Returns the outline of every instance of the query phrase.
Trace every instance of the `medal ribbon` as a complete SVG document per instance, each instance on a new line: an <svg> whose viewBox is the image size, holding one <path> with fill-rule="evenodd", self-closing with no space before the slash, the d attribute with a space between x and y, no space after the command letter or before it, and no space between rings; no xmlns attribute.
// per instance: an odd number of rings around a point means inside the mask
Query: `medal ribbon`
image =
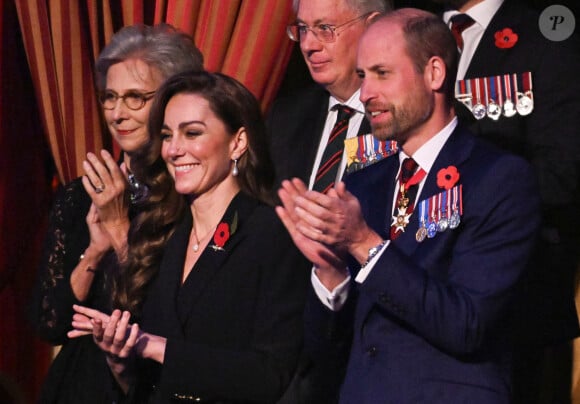
<svg viewBox="0 0 580 404"><path fill-rule="evenodd" d="M403 173L403 165L407 162L404 161L400 171L398 180L399 186L393 218L405 218L407 222L413 211L416 193L412 199L407 195L407 191L413 186L421 182L425 177L427 173L424 169L420 168L406 181L403 181L402 175ZM396 220L391 224L391 240L394 240L404 231L405 223L401 227ZM408 198L408 203L406 207L404 207L402 201L406 198ZM409 158L408 160L413 160Z"/></svg>
<svg viewBox="0 0 580 404"><path fill-rule="evenodd" d="M497 94L498 105L499 103L500 107L503 106L503 96L501 88L501 76L496 76L492 79L494 82L492 89L492 94L495 90Z"/></svg>
<svg viewBox="0 0 580 404"><path fill-rule="evenodd" d="M505 90L506 100L511 101L512 97L512 93L510 75L508 74L503 75L504 81Z"/></svg>
<svg viewBox="0 0 580 404"><path fill-rule="evenodd" d="M532 90L532 83L531 72L527 72L522 74L522 91L531 98Z"/></svg>

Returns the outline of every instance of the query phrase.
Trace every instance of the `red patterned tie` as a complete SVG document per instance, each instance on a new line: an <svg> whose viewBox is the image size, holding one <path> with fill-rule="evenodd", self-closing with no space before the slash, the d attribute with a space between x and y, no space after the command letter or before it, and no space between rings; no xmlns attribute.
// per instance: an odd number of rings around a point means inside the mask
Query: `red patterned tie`
<svg viewBox="0 0 580 404"><path fill-rule="evenodd" d="M348 129L349 119L354 113L353 109L345 105L337 104L332 108L338 111L336 122L331 132L316 175L313 190L320 192L325 193L334 186L341 160L344 148L344 142Z"/></svg>
<svg viewBox="0 0 580 404"><path fill-rule="evenodd" d="M451 23L450 29L455 39L460 53L462 52L464 43L463 44L462 32L469 27L475 23L475 22L471 17L466 14L457 14L450 19Z"/></svg>
<svg viewBox="0 0 580 404"><path fill-rule="evenodd" d="M404 159L401 166L401 171L398 186L399 189L393 215L395 217L399 216L399 209L398 202L404 198L408 199L405 215L409 215L413 212L414 206L414 201L416 197L419 183L426 174L425 171L421 170L415 174L419 165L410 157ZM397 227L394 223L391 227L391 240L395 239L405 231L400 229L397 232Z"/></svg>

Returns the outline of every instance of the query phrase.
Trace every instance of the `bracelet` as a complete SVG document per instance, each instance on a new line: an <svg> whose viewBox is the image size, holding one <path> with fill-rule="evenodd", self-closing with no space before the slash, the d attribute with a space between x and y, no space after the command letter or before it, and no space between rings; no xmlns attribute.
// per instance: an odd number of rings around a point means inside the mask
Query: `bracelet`
<svg viewBox="0 0 580 404"><path fill-rule="evenodd" d="M89 272L94 274L98 271L90 266L89 266L86 268L86 272ZM83 260L85 257L84 253L82 254L81 254L79 258L79 262Z"/></svg>
<svg viewBox="0 0 580 404"><path fill-rule="evenodd" d="M379 253L386 244L388 240L382 240L379 244L375 246L370 248L368 251L368 256L365 262L361 265L361 269L367 266L372 259Z"/></svg>

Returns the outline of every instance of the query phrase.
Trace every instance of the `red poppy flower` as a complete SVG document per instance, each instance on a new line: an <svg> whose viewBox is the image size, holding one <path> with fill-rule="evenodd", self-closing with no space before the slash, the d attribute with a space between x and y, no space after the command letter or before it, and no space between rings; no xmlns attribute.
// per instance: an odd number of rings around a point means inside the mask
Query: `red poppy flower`
<svg viewBox="0 0 580 404"><path fill-rule="evenodd" d="M223 222L218 225L214 234L213 241L216 247L222 249L225 244L229 238L230 236L229 225Z"/></svg>
<svg viewBox="0 0 580 404"><path fill-rule="evenodd" d="M505 28L502 30L496 32L494 36L495 40L495 44L498 48L503 49L508 49L513 47L517 43L518 39L518 35L513 32L511 28Z"/></svg>
<svg viewBox="0 0 580 404"><path fill-rule="evenodd" d="M437 185L441 188L448 190L452 188L456 184L460 177L460 174L455 166L450 166L446 168L440 169L437 175Z"/></svg>

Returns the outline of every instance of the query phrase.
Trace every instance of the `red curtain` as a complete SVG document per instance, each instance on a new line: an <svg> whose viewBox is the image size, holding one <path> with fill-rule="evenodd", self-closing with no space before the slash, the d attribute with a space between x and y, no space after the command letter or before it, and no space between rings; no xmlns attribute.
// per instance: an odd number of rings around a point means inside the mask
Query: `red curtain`
<svg viewBox="0 0 580 404"><path fill-rule="evenodd" d="M277 91L290 56L292 44L285 35L285 26L291 19L291 0L139 0L129 1L107 0L96 2L89 0L20 0L16 2L26 51L37 97L39 101L43 126L47 134L60 180L65 183L82 173L82 161L87 152L110 146L110 140L104 132L93 86L93 69L95 57L114 32L123 26L142 22L148 24L167 22L191 35L204 55L206 69L213 71L220 71L236 78L246 85L261 102L264 109L269 105Z"/></svg>
<svg viewBox="0 0 580 404"><path fill-rule="evenodd" d="M285 36L284 28L291 19L291 0L76 0L0 0L0 314L0 402L32 403L38 395L39 386L50 363L50 347L36 338L27 323L26 311L39 260L41 240L46 230L46 220L51 203L53 174L58 178L57 182L68 182L82 173L81 164L86 152L111 147L111 141L102 123L93 85L94 60L113 33L123 26L141 22L148 24L167 22L192 35L204 55L207 70L224 72L240 80L257 96L265 110L276 94L290 56L292 44Z"/></svg>
<svg viewBox="0 0 580 404"><path fill-rule="evenodd" d="M44 135L22 44L14 1L0 0L0 309L0 403L31 403L36 394L50 360L50 347L35 338L26 314L38 262L40 240L44 233L47 210L50 203L50 156Z"/></svg>

